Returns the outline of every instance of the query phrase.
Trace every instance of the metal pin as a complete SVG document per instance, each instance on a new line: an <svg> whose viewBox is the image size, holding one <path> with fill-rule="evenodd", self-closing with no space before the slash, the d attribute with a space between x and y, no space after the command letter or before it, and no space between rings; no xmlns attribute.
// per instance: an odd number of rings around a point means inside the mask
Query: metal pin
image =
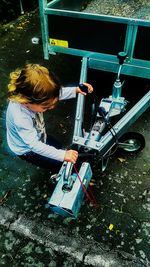
<svg viewBox="0 0 150 267"><path fill-rule="evenodd" d="M20 0L20 6L21 14L24 14L23 5L22 4L22 0Z"/></svg>

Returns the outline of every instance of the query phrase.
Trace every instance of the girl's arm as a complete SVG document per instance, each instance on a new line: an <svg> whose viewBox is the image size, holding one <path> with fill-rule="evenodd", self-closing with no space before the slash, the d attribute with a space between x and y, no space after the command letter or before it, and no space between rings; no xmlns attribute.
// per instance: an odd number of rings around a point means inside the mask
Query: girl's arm
<svg viewBox="0 0 150 267"><path fill-rule="evenodd" d="M72 86L68 87L62 87L62 88L59 99L62 100L74 98L76 97L76 94L81 93L82 95L86 95L86 93L81 90L78 86ZM93 92L93 88L92 85L91 85L88 83L84 83L85 86L86 84L88 91L88 93L92 93Z"/></svg>

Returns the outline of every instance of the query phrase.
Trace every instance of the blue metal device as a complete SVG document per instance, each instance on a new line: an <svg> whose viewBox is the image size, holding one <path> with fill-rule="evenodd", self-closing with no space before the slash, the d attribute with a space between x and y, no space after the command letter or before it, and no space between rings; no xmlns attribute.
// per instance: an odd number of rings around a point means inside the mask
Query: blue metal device
<svg viewBox="0 0 150 267"><path fill-rule="evenodd" d="M128 102L122 95L122 91L123 83L120 79L120 75L123 75L150 80L150 54L149 50L150 44L150 21L130 18L127 18L88 13L81 8L89 1L79 0L70 1L68 0L54 0L49 2L46 0L39 0L39 5L43 46L44 58L49 59L50 55L55 55L57 52L81 57L81 70L79 84L83 84L84 82L88 82L88 74L90 70L112 73L116 73L116 78L112 84L111 94L100 99L98 107L95 113L95 119L90 130L83 129L86 97L80 94L78 95L72 144L76 146L78 150L82 149L86 153L90 151L95 151L102 160L102 172L107 166L109 156L115 145L119 146L130 151L135 151L139 149L140 145L136 139L132 137L129 141L121 142L120 139L127 131L130 127L150 106L150 92L148 88L145 95L126 112L126 107ZM55 212L64 216L71 216L77 218L84 194L82 187L71 164L65 162L62 167L58 175L59 180L53 193L49 201L49 207ZM87 187L92 176L91 164L83 162L80 169L79 174L83 182ZM111 121L113 117L119 118L112 127ZM105 84L103 86L105 92Z"/></svg>
<svg viewBox="0 0 150 267"><path fill-rule="evenodd" d="M89 163L87 162L83 162L80 168L79 173L78 175L74 172L72 174L72 170L73 166L71 163L64 162L58 174L59 180L50 199L49 200L48 204L51 210L58 214L59 214L65 217L70 217L77 218L81 205L84 195L84 191L82 187L84 185L85 188L87 188L89 183L92 176L92 171ZM79 174L80 179L80 181L78 177L78 176Z"/></svg>

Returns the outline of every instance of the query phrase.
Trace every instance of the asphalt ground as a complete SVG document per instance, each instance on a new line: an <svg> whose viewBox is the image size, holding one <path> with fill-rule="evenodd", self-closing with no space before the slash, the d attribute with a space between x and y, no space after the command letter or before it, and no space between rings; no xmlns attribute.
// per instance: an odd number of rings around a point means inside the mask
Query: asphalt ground
<svg viewBox="0 0 150 267"><path fill-rule="evenodd" d="M81 60L71 56L61 55L51 56L49 61L43 59L42 45L33 45L31 41L32 37L41 35L39 21L38 12L36 11L23 16L13 22L1 27L0 48L1 95L0 100L1 113L0 118L1 122L0 141L0 231L1 240L0 266L53 266L85 266L149 266L150 256L150 183L150 146L149 142L150 136L150 110L146 111L130 129L138 132L144 135L146 142L145 148L137 155L114 154L111 158L105 172L101 173L100 164L97 160L93 165L93 183L92 190L100 207L93 208L85 197L77 220L62 217L45 208L47 202L54 189L54 185L49 183L49 173L45 170L33 166L12 155L7 147L6 136L5 118L7 103L7 90L8 76L11 71L27 62L39 63L51 68L59 76L63 83L75 83L79 81ZM47 132L52 133L63 142L66 147L70 146L73 131L76 100L63 101L57 109L46 114ZM149 85L149 81L128 78L125 83L132 89L127 95L131 104L141 96L136 93L138 88L143 96ZM102 85L102 80L95 82L95 76L98 80L97 74L89 73L89 80L97 88ZM110 76L108 83L108 88L115 77Z"/></svg>

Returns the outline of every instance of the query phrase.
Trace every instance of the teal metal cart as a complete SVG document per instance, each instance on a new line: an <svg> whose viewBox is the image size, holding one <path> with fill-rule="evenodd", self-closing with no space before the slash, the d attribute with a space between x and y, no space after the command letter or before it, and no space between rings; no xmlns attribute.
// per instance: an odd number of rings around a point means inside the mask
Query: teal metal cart
<svg viewBox="0 0 150 267"><path fill-rule="evenodd" d="M81 0L55 0L48 2L45 0L39 0L39 4L44 58L48 60L51 54L62 53L77 56L81 62L81 71L79 83L89 82L92 72L98 73L97 77L106 77L101 80L102 93L106 93L104 88L108 87L108 79L113 73L113 81L111 85L111 93L107 96L103 97L101 96L97 106L93 100L91 107L91 117L95 117L93 123L88 130L84 129L86 98L82 95L78 95L74 130L72 142L74 147L87 153L95 152L102 158L102 170L105 170L109 157L116 146L121 148L125 151L135 153L143 149L145 144L144 137L137 133L127 133L129 127L150 107L150 93L149 89L150 69L150 21L119 17L110 16L106 16L98 14L86 13L86 6L89 1ZM63 215L68 214L77 217L82 197L77 194L80 190L76 194L75 198L70 197L70 206L61 206L58 196L60 192L60 182L58 187L56 186L54 193L49 203L53 210ZM120 79L121 75L125 80L129 77L140 79L139 88L134 88L135 97L138 94L142 96L127 109L128 104L126 100L122 95L122 90L123 84ZM71 165L65 174L66 165L64 165L60 171L59 176L66 181L66 177L68 174L68 183L65 189L69 191L74 190L73 185L75 181L71 171L72 167ZM84 181L84 173L88 173L85 179L89 182L92 175L90 167L83 163L81 175ZM61 197L67 193L62 188ZM97 88L97 97L99 96L99 92Z"/></svg>

